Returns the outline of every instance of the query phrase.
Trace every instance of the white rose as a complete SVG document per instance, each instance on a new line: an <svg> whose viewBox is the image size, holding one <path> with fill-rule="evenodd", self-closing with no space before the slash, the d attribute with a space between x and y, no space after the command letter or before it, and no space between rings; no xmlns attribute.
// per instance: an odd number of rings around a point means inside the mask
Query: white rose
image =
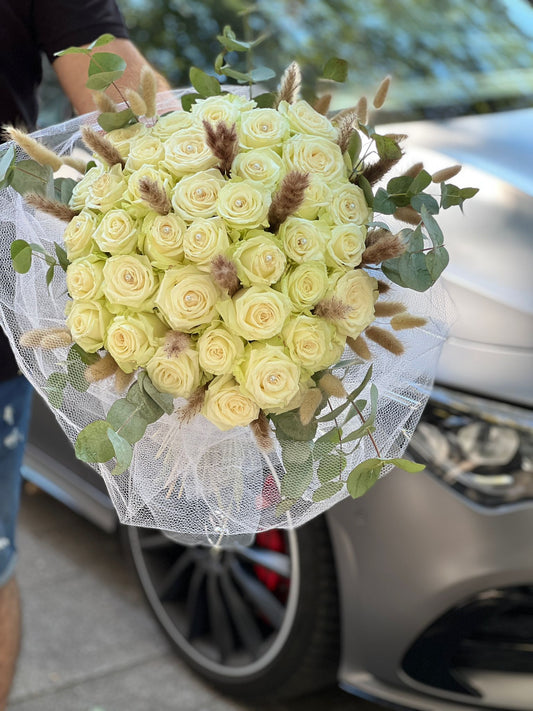
<svg viewBox="0 0 533 711"><path fill-rule="evenodd" d="M336 141L338 133L338 129L332 125L328 118L314 110L305 100L299 100L290 105L287 101L281 101L278 110L282 115L286 116L293 132L304 134L309 134L315 137L320 137L328 139L332 141Z"/></svg>
<svg viewBox="0 0 533 711"><path fill-rule="evenodd" d="M177 184L173 190L171 199L174 210L179 215L187 222L191 222L196 218L207 218L216 216L216 205L220 189L226 182L218 170L212 169L184 177Z"/></svg>

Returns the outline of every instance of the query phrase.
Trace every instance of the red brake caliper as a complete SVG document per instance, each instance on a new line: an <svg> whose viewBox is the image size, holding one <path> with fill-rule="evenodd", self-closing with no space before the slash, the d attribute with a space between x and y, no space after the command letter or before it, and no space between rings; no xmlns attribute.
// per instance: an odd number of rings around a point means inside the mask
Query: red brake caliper
<svg viewBox="0 0 533 711"><path fill-rule="evenodd" d="M279 574L260 565L254 565L254 570L257 577L269 590L282 596L288 587L288 580ZM274 529L256 534L256 546L262 548L277 552L286 553L286 546L283 533L280 530Z"/></svg>

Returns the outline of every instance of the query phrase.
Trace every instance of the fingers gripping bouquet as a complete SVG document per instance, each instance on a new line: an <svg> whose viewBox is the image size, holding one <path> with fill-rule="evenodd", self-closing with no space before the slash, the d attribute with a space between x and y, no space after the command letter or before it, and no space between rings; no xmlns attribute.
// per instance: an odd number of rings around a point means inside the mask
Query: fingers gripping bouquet
<svg viewBox="0 0 533 711"><path fill-rule="evenodd" d="M125 70L121 59L98 48L110 39L105 35L88 48L70 48L90 55L88 87L96 90L100 116L78 119L33 137L8 128L13 141L0 157L2 250L9 248L15 272L43 272L43 283L6 272L1 299L4 322L25 373L56 409L59 422L75 443L77 457L100 468L122 521L171 530L183 540L215 543L252 535L260 529L301 524L348 494L360 497L392 464L413 471L422 467L400 458L426 399L446 323L438 299L420 294L431 286L448 262L442 234L432 215L475 194L446 182L457 170L431 176L418 164L378 189L374 187L402 157L402 136L377 134L367 121L365 99L356 107L328 118L329 97L320 97L313 106L298 97L300 74L295 63L283 75L277 94L227 93L215 78L193 68L190 76L195 91L181 96L183 110L168 111L155 94L155 78L146 70L139 91L126 90L124 108L116 107L104 92ZM259 72L239 73L224 62L227 51L250 49L226 27L215 71L251 85ZM325 78L343 80L347 66L336 58L326 65ZM411 225L394 234L382 215ZM373 103L378 109L385 99L389 79L380 86ZM440 185L440 203L426 190ZM92 156L78 149L80 138Z"/></svg>

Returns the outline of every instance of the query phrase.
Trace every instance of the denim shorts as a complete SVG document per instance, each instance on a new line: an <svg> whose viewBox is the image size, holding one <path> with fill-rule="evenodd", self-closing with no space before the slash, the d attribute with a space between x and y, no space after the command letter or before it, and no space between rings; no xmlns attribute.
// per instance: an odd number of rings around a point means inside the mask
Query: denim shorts
<svg viewBox="0 0 533 711"><path fill-rule="evenodd" d="M6 381L0 381L0 587L6 583L13 574L16 562L15 531L20 499L21 478L20 473L27 433L30 419L32 388L22 375Z"/></svg>

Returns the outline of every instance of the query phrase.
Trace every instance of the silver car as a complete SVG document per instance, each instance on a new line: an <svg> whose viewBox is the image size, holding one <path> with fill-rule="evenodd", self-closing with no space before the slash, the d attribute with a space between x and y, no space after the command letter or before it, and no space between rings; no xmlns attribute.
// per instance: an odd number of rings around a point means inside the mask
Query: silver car
<svg viewBox="0 0 533 711"><path fill-rule="evenodd" d="M409 157L422 159L431 171L459 161L464 167L459 184L480 187L479 195L465 206L466 215L443 213L441 220L452 259L445 278L458 313L441 358L436 385L411 444L411 457L428 464L425 472L414 475L394 470L359 501L346 500L299 530L260 532L251 547L224 551L179 546L154 530L126 528L125 536L149 604L178 651L197 672L226 692L255 701L302 694L337 681L345 691L403 708L442 711L474 707L532 711L533 702L533 428L533 108L442 120L421 121L400 127L410 136ZM43 403L36 401L24 475L109 532L119 528L116 516L98 474L76 460L70 446ZM533 12L523 1L504 0L511 6L533 25ZM528 91L497 85L498 97ZM478 98L488 85L475 86Z"/></svg>

